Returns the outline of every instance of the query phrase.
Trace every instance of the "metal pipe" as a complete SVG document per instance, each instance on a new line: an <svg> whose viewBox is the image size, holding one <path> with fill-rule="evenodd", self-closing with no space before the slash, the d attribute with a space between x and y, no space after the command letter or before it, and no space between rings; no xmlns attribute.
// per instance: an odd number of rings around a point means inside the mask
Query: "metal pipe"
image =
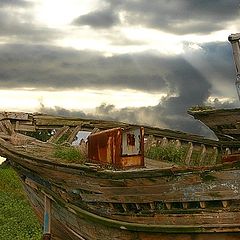
<svg viewBox="0 0 240 240"><path fill-rule="evenodd" d="M44 197L44 218L43 235L43 240L51 240L51 200L46 194Z"/></svg>
<svg viewBox="0 0 240 240"><path fill-rule="evenodd" d="M238 34L231 34L228 38L232 46L233 56L234 61L235 63L236 75L236 79L235 83L239 99L240 101L240 46L239 42L240 38L240 33L236 33Z"/></svg>

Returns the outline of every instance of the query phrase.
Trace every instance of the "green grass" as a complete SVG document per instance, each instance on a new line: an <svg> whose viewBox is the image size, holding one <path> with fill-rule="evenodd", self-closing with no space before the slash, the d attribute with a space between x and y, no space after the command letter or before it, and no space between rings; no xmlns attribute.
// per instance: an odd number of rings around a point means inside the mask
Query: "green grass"
<svg viewBox="0 0 240 240"><path fill-rule="evenodd" d="M41 227L32 210L23 192L22 187L18 178L15 172L8 166L0 165L0 239L9 240L40 240L42 234Z"/></svg>
<svg viewBox="0 0 240 240"><path fill-rule="evenodd" d="M153 146L148 149L145 153L145 156L152 159L158 160L171 162L180 164L181 162L182 164L182 160L185 154L185 149L182 147L177 147L173 144L168 144L168 145L163 147L161 146Z"/></svg>
<svg viewBox="0 0 240 240"><path fill-rule="evenodd" d="M80 150L74 147L71 147L57 146L54 153L54 157L59 158L66 161L70 163L83 163L85 159L85 157L81 152Z"/></svg>

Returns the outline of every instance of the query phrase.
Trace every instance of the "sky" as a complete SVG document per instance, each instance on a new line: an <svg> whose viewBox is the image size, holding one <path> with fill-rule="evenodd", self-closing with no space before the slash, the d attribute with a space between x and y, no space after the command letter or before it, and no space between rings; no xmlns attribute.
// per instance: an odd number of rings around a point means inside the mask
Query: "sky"
<svg viewBox="0 0 240 240"><path fill-rule="evenodd" d="M60 0L0 0L0 111L17 111L40 112L67 116L108 119L174 129L210 136L209 130L186 113L189 108L196 105L210 105L217 108L239 107L235 85L235 72L232 56L231 46L227 39L229 34L240 32L239 0L148 0Z"/></svg>

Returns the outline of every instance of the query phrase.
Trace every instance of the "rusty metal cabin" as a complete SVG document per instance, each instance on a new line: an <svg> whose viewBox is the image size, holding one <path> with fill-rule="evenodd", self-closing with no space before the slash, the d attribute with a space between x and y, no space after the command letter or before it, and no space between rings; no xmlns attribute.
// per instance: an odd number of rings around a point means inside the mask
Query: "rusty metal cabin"
<svg viewBox="0 0 240 240"><path fill-rule="evenodd" d="M122 128L116 128L99 132L91 135L88 138L88 156L91 161L108 165L118 168L133 167L144 167L144 130L142 126L137 128L124 129Z"/></svg>

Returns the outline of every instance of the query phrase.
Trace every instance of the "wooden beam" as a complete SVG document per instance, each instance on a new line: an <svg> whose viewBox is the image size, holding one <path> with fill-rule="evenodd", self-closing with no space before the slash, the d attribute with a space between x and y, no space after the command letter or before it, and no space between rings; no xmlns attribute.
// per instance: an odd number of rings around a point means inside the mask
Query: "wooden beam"
<svg viewBox="0 0 240 240"><path fill-rule="evenodd" d="M9 134L12 135L14 133L14 129L12 124L11 124L10 120L3 120L1 121L3 125Z"/></svg>
<svg viewBox="0 0 240 240"><path fill-rule="evenodd" d="M70 127L69 126L65 126L57 130L57 132L52 136L51 137L48 141L50 143L55 143L68 131Z"/></svg>
<svg viewBox="0 0 240 240"><path fill-rule="evenodd" d="M67 140L68 143L69 141L70 145L74 140L76 136L76 135L81 129L81 125L77 126L73 129L73 130L71 134L69 136Z"/></svg>

